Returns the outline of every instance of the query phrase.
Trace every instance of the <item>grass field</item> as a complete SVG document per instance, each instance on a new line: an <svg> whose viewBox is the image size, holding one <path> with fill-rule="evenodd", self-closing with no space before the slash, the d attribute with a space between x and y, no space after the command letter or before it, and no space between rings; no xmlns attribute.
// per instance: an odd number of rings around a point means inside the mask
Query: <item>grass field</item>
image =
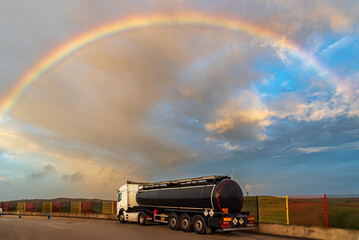
<svg viewBox="0 0 359 240"><path fill-rule="evenodd" d="M359 230L359 198L328 198L327 202L328 204L328 227L339 228L355 229Z"/></svg>

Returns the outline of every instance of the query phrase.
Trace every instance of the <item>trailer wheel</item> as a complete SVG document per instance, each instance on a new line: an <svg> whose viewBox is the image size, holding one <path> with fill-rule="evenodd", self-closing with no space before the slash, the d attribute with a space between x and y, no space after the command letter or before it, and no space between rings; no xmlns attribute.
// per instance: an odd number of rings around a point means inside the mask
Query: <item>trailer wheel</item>
<svg viewBox="0 0 359 240"><path fill-rule="evenodd" d="M118 219L120 223L126 223L125 217L123 213L124 212L120 212L118 216Z"/></svg>
<svg viewBox="0 0 359 240"><path fill-rule="evenodd" d="M146 225L146 214L144 212L140 212L138 216L138 223L141 225Z"/></svg>
<svg viewBox="0 0 359 240"><path fill-rule="evenodd" d="M204 218L200 215L196 215L193 219L193 228L196 233L201 234L205 234L206 226L206 222Z"/></svg>
<svg viewBox="0 0 359 240"><path fill-rule="evenodd" d="M171 213L168 218L168 222L169 226L172 230L178 230L179 228L179 222L178 217L176 213Z"/></svg>
<svg viewBox="0 0 359 240"><path fill-rule="evenodd" d="M183 230L181 231L188 232L192 231L193 227L192 229L192 222L190 216L187 214L185 213L181 215L179 221L180 228Z"/></svg>

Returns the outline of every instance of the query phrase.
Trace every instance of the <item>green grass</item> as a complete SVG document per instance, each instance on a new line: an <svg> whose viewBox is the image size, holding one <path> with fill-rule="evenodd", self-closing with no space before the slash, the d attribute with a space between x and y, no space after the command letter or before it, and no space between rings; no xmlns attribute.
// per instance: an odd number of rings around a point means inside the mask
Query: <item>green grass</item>
<svg viewBox="0 0 359 240"><path fill-rule="evenodd" d="M327 210L328 208L328 226L331 227L336 228L355 229L359 230L359 198L331 198L327 200L328 205Z"/></svg>

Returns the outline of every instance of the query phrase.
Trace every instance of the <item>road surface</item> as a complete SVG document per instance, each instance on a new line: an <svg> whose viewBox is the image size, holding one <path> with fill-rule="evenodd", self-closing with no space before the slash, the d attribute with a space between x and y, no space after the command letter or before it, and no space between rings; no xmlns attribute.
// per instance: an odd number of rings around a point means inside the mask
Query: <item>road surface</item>
<svg viewBox="0 0 359 240"><path fill-rule="evenodd" d="M117 221L109 220L84 219L74 218L51 217L50 220L43 216L22 216L21 220L18 216L11 215L0 216L0 239L9 239L13 240L20 239L32 239L36 240L49 239L59 240L68 239L84 239L88 240L95 239L127 239L131 240L144 239L164 239L168 240L183 239L222 239L245 240L275 240L299 239L297 238L280 237L247 232L234 232L230 233L216 232L212 234L203 235L199 235L193 232L187 233L180 231L173 231L166 225L154 225L142 226L135 223L128 223L122 224Z"/></svg>

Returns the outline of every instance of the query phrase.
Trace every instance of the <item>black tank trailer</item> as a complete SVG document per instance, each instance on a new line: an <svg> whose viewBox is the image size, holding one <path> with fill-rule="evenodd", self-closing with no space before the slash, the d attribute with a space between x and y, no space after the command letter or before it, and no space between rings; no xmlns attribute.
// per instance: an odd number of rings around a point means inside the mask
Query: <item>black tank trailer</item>
<svg viewBox="0 0 359 240"><path fill-rule="evenodd" d="M138 213L138 222L142 225L152 222L156 222L169 225L172 230L176 230L180 229L185 232L194 231L200 234L209 233L218 229L227 232L238 230L244 230L253 229L254 218L249 216L249 212L241 212L243 205L243 193L241 188L238 183L227 176L210 176L195 178L152 183L143 183L136 195L136 201L138 206L126 211L131 212Z"/></svg>
<svg viewBox="0 0 359 240"><path fill-rule="evenodd" d="M172 184L169 184L163 187L154 185L146 186L137 192L136 198L138 205L144 207L170 208L199 209L203 210L208 209L212 209L215 211L222 211L223 208L228 209L228 213L240 213L243 205L243 193L238 183L226 176L224 177L218 177L217 181L210 182L204 181L191 181Z"/></svg>

